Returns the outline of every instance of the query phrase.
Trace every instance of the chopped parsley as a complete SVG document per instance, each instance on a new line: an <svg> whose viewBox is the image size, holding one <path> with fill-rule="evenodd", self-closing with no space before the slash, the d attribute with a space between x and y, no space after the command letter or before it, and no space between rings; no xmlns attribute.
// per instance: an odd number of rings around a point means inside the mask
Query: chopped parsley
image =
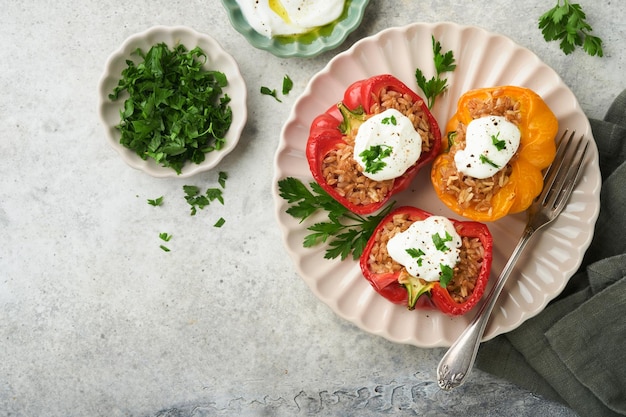
<svg viewBox="0 0 626 417"><path fill-rule="evenodd" d="M196 214L198 209L203 209L215 200L219 201L222 205L224 204L223 191L225 187L225 182L228 177L227 172L220 172L218 176L218 183L220 184L221 188L212 187L207 189L204 193L201 193L199 187L192 185L184 185L183 188L185 195L185 199L191 207L191 214L192 216Z"/></svg>
<svg viewBox="0 0 626 417"><path fill-rule="evenodd" d="M282 95L284 96L289 94L293 87L293 82L289 76L285 75L282 82ZM278 93L276 89L272 89L263 85L260 89L260 93L263 95L267 95L273 97L277 101L282 103L282 100L278 97Z"/></svg>
<svg viewBox="0 0 626 417"><path fill-rule="evenodd" d="M397 125L397 121L394 115L391 115L393 116L383 118L381 121L382 124L388 125L390 124L395 126Z"/></svg>
<svg viewBox="0 0 626 417"><path fill-rule="evenodd" d="M486 164L490 165L495 168L499 169L500 167L483 154L482 153L479 157L480 162L484 163L482 164Z"/></svg>
<svg viewBox="0 0 626 417"><path fill-rule="evenodd" d="M412 258L417 260L417 264L421 267L423 262L422 256L426 255L425 254L421 249L417 248L409 248L405 250Z"/></svg>
<svg viewBox="0 0 626 417"><path fill-rule="evenodd" d="M117 100L124 91L128 96L120 113L121 120L117 127L121 134L120 143L133 151L144 160L150 158L163 167L170 167L180 174L185 163L190 162L198 164L204 161L206 153L221 149L225 143L225 136L232 122L232 110L229 105L230 97L221 90L228 84L226 75L222 72L203 69L207 56L198 46L190 51L180 44L171 49L163 42L152 46L146 54L139 48L132 53L142 59L137 64L130 60L126 61L127 66L121 73L122 77L108 99Z"/></svg>
<svg viewBox="0 0 626 417"><path fill-rule="evenodd" d="M221 228L225 223L225 219L222 217L220 217L216 223L215 222L214 227L219 228Z"/></svg>
<svg viewBox="0 0 626 417"><path fill-rule="evenodd" d="M282 94L285 95L289 94L289 93L293 87L293 82L288 75L285 75L283 79L282 88Z"/></svg>
<svg viewBox="0 0 626 417"><path fill-rule="evenodd" d="M506 143L504 140L500 140L499 138L500 132L498 132L497 135L491 135L492 143L496 148L499 152L500 151L506 148Z"/></svg>
<svg viewBox="0 0 626 417"><path fill-rule="evenodd" d="M365 165L365 172L371 173L373 174L378 172L384 168L387 164L383 160L391 155L393 148L387 145L382 144L380 145L374 145L360 153L359 156L362 160Z"/></svg>
<svg viewBox="0 0 626 417"><path fill-rule="evenodd" d="M159 197L155 199L149 199L147 200L148 204L152 205L153 206L161 206L163 202L164 197L162 196Z"/></svg>
<svg viewBox="0 0 626 417"><path fill-rule="evenodd" d="M453 240L453 237L446 230L445 237L446 238L442 238L439 234L440 233L434 233L436 234L432 235L432 240L437 250L444 252L450 249L446 246L446 242L449 242Z"/></svg>
<svg viewBox="0 0 626 417"><path fill-rule="evenodd" d="M267 95L273 97L276 101L281 102L283 102L278 98L276 89L270 89L269 87L263 86L260 89L260 93L264 95Z"/></svg>
<svg viewBox="0 0 626 417"><path fill-rule="evenodd" d="M453 269L449 266L444 264L440 264L440 278L439 280L441 287L445 288L451 280L453 277L454 273Z"/></svg>
<svg viewBox="0 0 626 417"><path fill-rule="evenodd" d="M172 236L170 234L163 232L165 233L160 233L159 236L160 239L166 242L169 242ZM163 245L160 245L160 248L164 251L166 252L170 252L170 249L167 247Z"/></svg>

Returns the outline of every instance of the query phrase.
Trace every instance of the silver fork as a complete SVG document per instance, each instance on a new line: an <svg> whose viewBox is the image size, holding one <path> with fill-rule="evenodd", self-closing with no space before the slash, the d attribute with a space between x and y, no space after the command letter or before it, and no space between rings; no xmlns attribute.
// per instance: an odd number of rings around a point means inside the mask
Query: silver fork
<svg viewBox="0 0 626 417"><path fill-rule="evenodd" d="M437 369L438 385L445 390L450 390L461 385L471 372L483 334L492 311L500 294L520 255L534 233L556 219L566 205L578 179L589 143L582 135L579 140L574 140L575 132L568 136L566 130L559 141L555 159L544 175L544 184L542 192L534 201L528 210L528 221L520 239L492 289L488 294L482 306L469 325L441 359Z"/></svg>

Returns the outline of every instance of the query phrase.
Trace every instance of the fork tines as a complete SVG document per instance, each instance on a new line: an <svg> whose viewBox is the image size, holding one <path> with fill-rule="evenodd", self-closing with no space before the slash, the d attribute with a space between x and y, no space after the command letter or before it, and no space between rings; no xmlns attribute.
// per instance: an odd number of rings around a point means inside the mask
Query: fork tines
<svg viewBox="0 0 626 417"><path fill-rule="evenodd" d="M567 129L558 141L556 154L553 162L544 175L544 191L541 196L543 205L559 211L565 206L570 195L579 177L581 170L589 144L589 141L582 136L577 140L574 139L575 131L568 135Z"/></svg>

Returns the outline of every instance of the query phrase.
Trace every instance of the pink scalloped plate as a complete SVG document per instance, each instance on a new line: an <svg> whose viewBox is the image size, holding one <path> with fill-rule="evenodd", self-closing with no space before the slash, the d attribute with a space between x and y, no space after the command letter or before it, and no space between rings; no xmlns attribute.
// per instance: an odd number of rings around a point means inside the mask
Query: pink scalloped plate
<svg viewBox="0 0 626 417"><path fill-rule="evenodd" d="M366 331L386 338L391 341L425 347L448 346L457 338L472 318L474 312L458 317L451 317L434 310L407 310L404 306L394 305L377 294L362 276L358 263L350 259L344 261L324 259L325 246L305 249L302 244L308 226L320 218L300 222L286 214L288 203L278 195L277 182L284 177L294 177L306 182L312 181L304 153L310 125L314 117L340 100L345 89L354 81L383 73L391 73L421 95L414 76L417 67L429 77L433 67L431 36L441 42L444 51L452 50L457 63L456 71L447 74L449 90L437 99L433 112L442 127L456 110L459 96L469 89L502 85L517 85L532 89L544 99L559 119L561 133L567 128L592 139L590 125L575 96L556 73L533 53L501 35L488 32L480 28L449 23L415 24L388 29L358 42L351 48L332 59L325 68L315 75L295 104L282 132L275 158L274 194L276 214L286 248L299 274L316 296L337 314ZM601 182L596 145L591 147L582 178L577 186L565 211L548 229L535 236L520 259L495 308L485 333L484 341L512 330L544 309L548 302L561 293L567 282L580 265L584 254L590 243L598 214ZM520 236L526 220L524 213L509 216L488 225L494 237L495 246L491 282L499 274ZM458 218L439 201L431 185L428 167L420 173L410 188L397 196L397 205L413 205L436 214Z"/></svg>

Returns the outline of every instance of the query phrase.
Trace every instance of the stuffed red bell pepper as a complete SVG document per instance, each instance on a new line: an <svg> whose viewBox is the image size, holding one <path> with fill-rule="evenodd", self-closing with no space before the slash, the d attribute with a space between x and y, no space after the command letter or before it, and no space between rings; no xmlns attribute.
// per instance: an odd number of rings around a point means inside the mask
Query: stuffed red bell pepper
<svg viewBox="0 0 626 417"><path fill-rule="evenodd" d="M459 221L440 216L436 216L415 207L399 207L387 215L380 223L370 238L360 259L360 266L365 277L377 292L394 303L407 305L408 309L436 307L444 313L451 315L461 315L472 309L482 297L488 282L491 267L493 242L488 228L484 224L472 221Z"/></svg>
<svg viewBox="0 0 626 417"><path fill-rule="evenodd" d="M351 211L358 214L368 214L377 211L389 200L392 195L406 189L421 167L435 158L441 148L441 134L438 124L428 109L423 99L392 75L379 75L353 83L345 92L342 101L317 117L312 123L306 149L307 160L314 179L334 198Z"/></svg>

